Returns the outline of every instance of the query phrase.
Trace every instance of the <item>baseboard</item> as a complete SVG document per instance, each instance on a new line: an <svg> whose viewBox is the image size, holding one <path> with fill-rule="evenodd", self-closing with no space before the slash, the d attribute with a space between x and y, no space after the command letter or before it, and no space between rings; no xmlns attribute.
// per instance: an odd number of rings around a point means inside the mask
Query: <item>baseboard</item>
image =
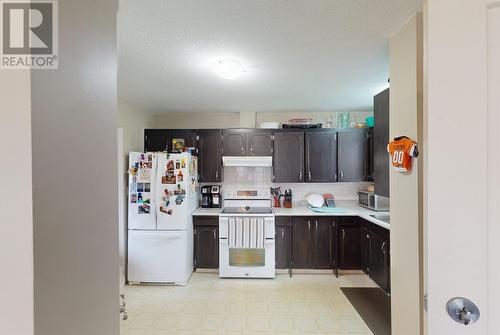
<svg viewBox="0 0 500 335"><path fill-rule="evenodd" d="M331 269L292 269L292 274L334 274L334 271ZM365 273L361 270L339 270L339 275L362 275ZM216 269L198 268L194 272L203 273L207 273L218 274L220 270ZM276 274L289 274L289 269L275 269Z"/></svg>

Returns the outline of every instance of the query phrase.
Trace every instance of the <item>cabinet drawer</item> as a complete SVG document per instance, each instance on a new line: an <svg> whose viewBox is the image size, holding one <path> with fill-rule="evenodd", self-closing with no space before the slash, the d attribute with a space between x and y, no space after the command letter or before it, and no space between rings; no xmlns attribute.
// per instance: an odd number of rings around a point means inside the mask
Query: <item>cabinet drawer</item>
<svg viewBox="0 0 500 335"><path fill-rule="evenodd" d="M219 224L219 217L217 216L194 216L193 219L193 224L195 227L198 226L218 226Z"/></svg>
<svg viewBox="0 0 500 335"><path fill-rule="evenodd" d="M275 216L275 225L278 227L289 227L290 225L290 217L281 216L277 216L276 218Z"/></svg>

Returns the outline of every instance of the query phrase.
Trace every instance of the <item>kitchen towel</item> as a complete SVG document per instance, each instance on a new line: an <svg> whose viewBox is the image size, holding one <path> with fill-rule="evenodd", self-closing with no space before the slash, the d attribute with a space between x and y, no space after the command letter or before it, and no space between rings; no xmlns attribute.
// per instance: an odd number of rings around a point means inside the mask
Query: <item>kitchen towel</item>
<svg viewBox="0 0 500 335"><path fill-rule="evenodd" d="M265 232L264 218L229 218L228 223L229 227L228 246L232 248L264 248Z"/></svg>

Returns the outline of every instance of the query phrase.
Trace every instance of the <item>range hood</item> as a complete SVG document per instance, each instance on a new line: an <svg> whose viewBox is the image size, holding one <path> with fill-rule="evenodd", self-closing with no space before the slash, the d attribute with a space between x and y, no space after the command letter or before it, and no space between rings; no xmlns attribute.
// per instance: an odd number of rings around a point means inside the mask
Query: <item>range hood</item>
<svg viewBox="0 0 500 335"><path fill-rule="evenodd" d="M272 167L272 156L222 156L223 166L232 167L251 167L249 166L258 167Z"/></svg>

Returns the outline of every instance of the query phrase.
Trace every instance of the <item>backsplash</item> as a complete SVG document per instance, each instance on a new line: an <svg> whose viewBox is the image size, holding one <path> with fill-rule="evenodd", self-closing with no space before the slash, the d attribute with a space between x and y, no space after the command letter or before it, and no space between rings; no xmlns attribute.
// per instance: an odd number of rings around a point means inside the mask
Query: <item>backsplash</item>
<svg viewBox="0 0 500 335"><path fill-rule="evenodd" d="M283 192L286 189L291 189L293 193L295 202L301 201L305 199L306 195L313 192L322 194L326 193L330 193L334 195L335 199L340 200L357 200L357 191L364 190L372 183L366 182L353 182L331 183L272 183L272 167L224 167L224 182L220 184L224 187L246 186L261 187L276 187L280 186Z"/></svg>

